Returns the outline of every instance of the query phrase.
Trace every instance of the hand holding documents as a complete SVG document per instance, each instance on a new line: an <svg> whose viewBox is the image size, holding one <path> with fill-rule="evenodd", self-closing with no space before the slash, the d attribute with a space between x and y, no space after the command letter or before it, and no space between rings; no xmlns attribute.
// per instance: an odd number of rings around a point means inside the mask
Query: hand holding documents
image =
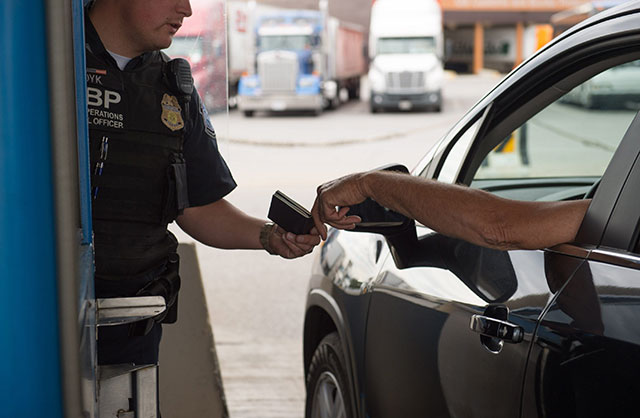
<svg viewBox="0 0 640 418"><path fill-rule="evenodd" d="M298 203L277 189L272 198L268 218L285 230L298 235L309 234L314 225L313 220L309 211Z"/></svg>

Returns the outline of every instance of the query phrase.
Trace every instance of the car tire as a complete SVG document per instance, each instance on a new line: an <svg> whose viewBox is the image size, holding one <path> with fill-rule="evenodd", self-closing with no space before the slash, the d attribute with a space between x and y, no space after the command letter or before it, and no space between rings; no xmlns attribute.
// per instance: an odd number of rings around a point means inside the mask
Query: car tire
<svg viewBox="0 0 640 418"><path fill-rule="evenodd" d="M310 364L307 376L307 392L305 412L305 418L312 418L331 417L338 418L352 418L350 409L351 401L350 393L347 389L347 374L343 357L342 345L337 333L333 332L322 339L315 351Z"/></svg>
<svg viewBox="0 0 640 418"><path fill-rule="evenodd" d="M253 117L254 115L254 111L252 110L245 110L244 112L244 116L247 117Z"/></svg>

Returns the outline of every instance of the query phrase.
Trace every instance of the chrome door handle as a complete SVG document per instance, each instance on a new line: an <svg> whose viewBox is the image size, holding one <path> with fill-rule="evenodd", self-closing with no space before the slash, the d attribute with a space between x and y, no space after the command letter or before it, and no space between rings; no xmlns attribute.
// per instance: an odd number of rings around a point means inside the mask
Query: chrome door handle
<svg viewBox="0 0 640 418"><path fill-rule="evenodd" d="M482 315L472 315L470 325L471 330L485 336L502 340L511 343L520 343L523 339L524 333L523 328L519 326L506 321L497 319Z"/></svg>

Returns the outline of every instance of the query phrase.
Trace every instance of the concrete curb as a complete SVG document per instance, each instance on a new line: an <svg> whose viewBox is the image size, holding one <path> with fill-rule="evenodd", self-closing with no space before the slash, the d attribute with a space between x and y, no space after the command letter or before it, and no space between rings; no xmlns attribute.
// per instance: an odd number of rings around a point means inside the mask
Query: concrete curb
<svg viewBox="0 0 640 418"><path fill-rule="evenodd" d="M163 337L160 348L159 375L160 406L163 418L228 418L228 412L213 335L196 252L195 244L179 244L181 287L178 306L178 323L163 326Z"/></svg>

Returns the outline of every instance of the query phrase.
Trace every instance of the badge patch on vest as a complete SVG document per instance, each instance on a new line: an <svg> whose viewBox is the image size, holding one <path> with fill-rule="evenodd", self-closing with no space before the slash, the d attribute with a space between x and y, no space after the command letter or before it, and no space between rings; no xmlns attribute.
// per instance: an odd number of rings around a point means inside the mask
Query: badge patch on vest
<svg viewBox="0 0 640 418"><path fill-rule="evenodd" d="M184 128L184 122L182 118L181 111L182 110L176 97L165 93L161 102L162 108L162 112L161 119L165 126L167 126L170 130L175 131Z"/></svg>
<svg viewBox="0 0 640 418"><path fill-rule="evenodd" d="M203 119L206 134L211 138L215 140L216 138L215 132L206 108L203 102L201 102L200 113Z"/></svg>

